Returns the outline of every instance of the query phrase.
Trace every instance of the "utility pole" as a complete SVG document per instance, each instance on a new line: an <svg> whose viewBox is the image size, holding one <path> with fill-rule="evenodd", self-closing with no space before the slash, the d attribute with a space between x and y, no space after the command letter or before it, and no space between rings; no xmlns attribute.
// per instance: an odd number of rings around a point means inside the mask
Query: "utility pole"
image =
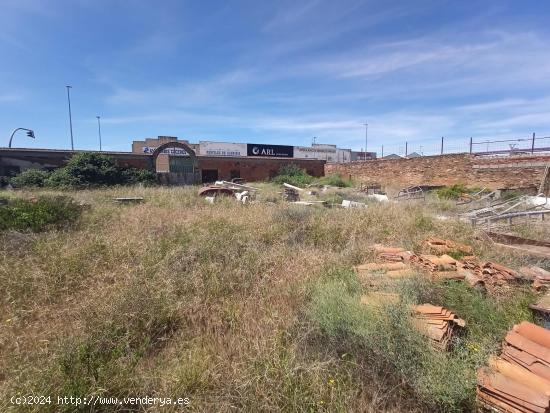
<svg viewBox="0 0 550 413"><path fill-rule="evenodd" d="M73 87L69 85L66 86L67 90L68 104L69 114L70 128L71 146L71 150L75 151L74 150L74 144L73 137L72 120L71 107L70 98L70 89Z"/></svg>
<svg viewBox="0 0 550 413"><path fill-rule="evenodd" d="M365 126L365 160L367 160L367 152L368 134L368 124L366 121Z"/></svg>
<svg viewBox="0 0 550 413"><path fill-rule="evenodd" d="M314 158L317 159L317 151L315 146L317 137L315 135L312 139L313 141L312 146L314 150Z"/></svg>
<svg viewBox="0 0 550 413"><path fill-rule="evenodd" d="M102 150L102 143L101 130L100 119L100 115L96 116L98 122L98 126L99 142L99 147L100 153Z"/></svg>

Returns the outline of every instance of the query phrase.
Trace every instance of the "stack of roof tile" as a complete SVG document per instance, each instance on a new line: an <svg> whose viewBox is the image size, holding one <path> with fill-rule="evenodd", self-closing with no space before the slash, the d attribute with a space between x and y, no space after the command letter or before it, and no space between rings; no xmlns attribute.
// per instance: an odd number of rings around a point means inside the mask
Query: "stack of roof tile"
<svg viewBox="0 0 550 413"><path fill-rule="evenodd" d="M471 286L476 287L481 286L489 293L493 295L499 294L505 290L509 289L510 284L518 283L524 280L522 276L517 272L505 266L492 262L479 263L474 257L467 257L458 263L458 271Z"/></svg>
<svg viewBox="0 0 550 413"><path fill-rule="evenodd" d="M471 246L463 244L460 244L450 240L441 239L433 237L428 237L424 242L424 247L431 252L438 254L447 254L451 252L459 252L470 255L474 252Z"/></svg>
<svg viewBox="0 0 550 413"><path fill-rule="evenodd" d="M485 290L485 282L482 275L481 265L480 264L475 257L465 257L459 262L457 271L464 276L464 279L471 287L480 289Z"/></svg>
<svg viewBox="0 0 550 413"><path fill-rule="evenodd" d="M438 256L434 255L423 254L412 257L411 261L425 271L429 273L431 277L436 278L456 279L460 280L464 279L464 275L459 272L459 262L447 255Z"/></svg>
<svg viewBox="0 0 550 413"><path fill-rule="evenodd" d="M367 276L374 272L384 272L386 276L393 278L398 278L409 275L413 272L410 266L402 262L387 262L385 263L369 263L356 266L354 268L359 277Z"/></svg>
<svg viewBox="0 0 550 413"><path fill-rule="evenodd" d="M545 413L550 412L550 331L528 322L523 322L514 327L507 335L503 344L502 354L501 358L492 358L489 362L489 366L478 369L477 397L479 402L483 407L499 412L536 412Z"/></svg>
<svg viewBox="0 0 550 413"><path fill-rule="evenodd" d="M465 327L465 321L459 318L450 311L442 307L436 306L429 304L421 304L413 307L412 315L413 317L413 324L420 332L428 337L437 348L444 350L448 348L451 339L458 330Z"/></svg>
<svg viewBox="0 0 550 413"><path fill-rule="evenodd" d="M378 244L373 246L373 247L377 260L393 262L409 262L414 255L413 253L402 248L396 247L389 247Z"/></svg>

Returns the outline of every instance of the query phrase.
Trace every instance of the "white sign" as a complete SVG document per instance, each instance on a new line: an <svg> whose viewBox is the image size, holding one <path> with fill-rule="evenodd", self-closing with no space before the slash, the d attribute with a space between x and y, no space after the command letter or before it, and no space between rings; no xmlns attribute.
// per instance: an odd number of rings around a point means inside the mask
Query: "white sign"
<svg viewBox="0 0 550 413"><path fill-rule="evenodd" d="M162 151L161 154L163 154L175 156L189 156L188 152L181 148L177 148L173 147L175 148L167 148ZM156 147L154 147L144 146L142 149L143 153L147 154L151 154L155 151Z"/></svg>
<svg viewBox="0 0 550 413"><path fill-rule="evenodd" d="M247 145L240 143L217 142L203 141L199 141L199 151L200 155L207 156L236 156L238 157L247 156Z"/></svg>
<svg viewBox="0 0 550 413"><path fill-rule="evenodd" d="M328 146L316 147L308 147L294 146L294 157L297 158L318 159L332 161L336 161L337 148Z"/></svg>

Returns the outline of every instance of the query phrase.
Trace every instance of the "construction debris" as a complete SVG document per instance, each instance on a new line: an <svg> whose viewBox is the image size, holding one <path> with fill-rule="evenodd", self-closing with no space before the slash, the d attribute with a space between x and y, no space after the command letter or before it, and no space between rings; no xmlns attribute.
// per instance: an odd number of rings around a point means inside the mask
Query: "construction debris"
<svg viewBox="0 0 550 413"><path fill-rule="evenodd" d="M530 305L529 308L531 309L535 316L542 324L546 329L550 329L550 292L548 292L541 296L535 303Z"/></svg>
<svg viewBox="0 0 550 413"><path fill-rule="evenodd" d="M550 412L550 331L531 323L524 321L508 332L502 345L502 351L501 358L494 357L489 360L488 366L478 369L477 396L479 404L483 407L492 411L501 412Z"/></svg>
<svg viewBox="0 0 550 413"><path fill-rule="evenodd" d="M198 194L199 196L206 197L229 196L234 196L236 190L222 186L216 185L209 185L203 187L199 189Z"/></svg>
<svg viewBox="0 0 550 413"><path fill-rule="evenodd" d="M368 199L373 199L379 202L389 202L389 199L387 195L385 194L372 194L367 196Z"/></svg>
<svg viewBox="0 0 550 413"><path fill-rule="evenodd" d="M473 254L473 250L471 246L463 244L460 244L450 240L436 238L434 237L428 237L424 242L424 247L429 251L438 254L446 254L454 252L458 252L469 255Z"/></svg>
<svg viewBox="0 0 550 413"><path fill-rule="evenodd" d="M255 199L258 188L234 182L222 181L216 181L214 185L208 185L200 188L198 192L199 196L205 197L206 201L210 203L214 203L217 196L233 196L240 202L245 204Z"/></svg>
<svg viewBox="0 0 550 413"><path fill-rule="evenodd" d="M543 220L546 214L550 214L550 199L540 195L536 197L521 195L505 200L499 199L491 201L488 205L481 207L474 208L460 215L461 218L468 220L475 226L479 223L486 223L489 228L493 222L504 221L511 225L513 221L518 218L530 219L534 217L539 217Z"/></svg>
<svg viewBox="0 0 550 413"><path fill-rule="evenodd" d="M420 199L425 200L425 194L422 188L418 186L409 186L411 187L404 188L400 190L395 198L397 200L407 200Z"/></svg>
<svg viewBox="0 0 550 413"><path fill-rule="evenodd" d="M300 199L299 192L303 191L303 189L286 183L283 183L283 200L290 202L296 202L300 201Z"/></svg>
<svg viewBox="0 0 550 413"><path fill-rule="evenodd" d="M369 195L379 194L383 195L387 194L382 190L382 187L380 183L374 182L370 182L372 183L361 183L359 188L358 191L366 194Z"/></svg>
<svg viewBox="0 0 550 413"><path fill-rule="evenodd" d="M518 271L524 278L533 282L532 286L536 290L547 289L550 285L550 272L536 266L530 266L528 267L521 267Z"/></svg>
<svg viewBox="0 0 550 413"><path fill-rule="evenodd" d="M471 203L475 201L480 201L486 194L485 195L486 188L482 188L482 189L474 193L464 193L466 192L461 193L456 201L456 205L461 205Z"/></svg>
<svg viewBox="0 0 550 413"><path fill-rule="evenodd" d="M466 325L465 321L459 318L453 313L445 308L428 304L413 306L412 317L413 315L413 325L423 334L431 340L435 347L443 350L447 350L454 336Z"/></svg>
<svg viewBox="0 0 550 413"><path fill-rule="evenodd" d="M117 198L114 198L114 201L120 203L124 204L135 203L140 203L144 201L144 198L142 197L121 197Z"/></svg>
<svg viewBox="0 0 550 413"><path fill-rule="evenodd" d="M367 205L363 203L347 200L342 200L342 202L341 206L344 208L367 208Z"/></svg>

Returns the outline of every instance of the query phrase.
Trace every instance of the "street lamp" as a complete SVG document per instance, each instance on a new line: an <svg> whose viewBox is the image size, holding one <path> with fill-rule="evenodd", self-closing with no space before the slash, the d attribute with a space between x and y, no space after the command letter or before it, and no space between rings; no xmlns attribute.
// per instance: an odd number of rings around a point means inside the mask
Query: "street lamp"
<svg viewBox="0 0 550 413"><path fill-rule="evenodd" d="M70 98L70 89L73 87L69 85L66 86L67 90L68 104L69 116L70 126L71 146L71 150L75 151L74 150L74 144L73 137L72 120L71 107Z"/></svg>
<svg viewBox="0 0 550 413"><path fill-rule="evenodd" d="M96 116L98 122L98 126L99 142L99 150L102 151L102 145L101 130L100 119L100 115Z"/></svg>
<svg viewBox="0 0 550 413"><path fill-rule="evenodd" d="M24 128L16 128L12 133L9 142L9 148L13 147L12 146L12 140L15 134L18 130L23 130L27 131L27 136L33 138L33 139L35 138L34 131L30 129Z"/></svg>

